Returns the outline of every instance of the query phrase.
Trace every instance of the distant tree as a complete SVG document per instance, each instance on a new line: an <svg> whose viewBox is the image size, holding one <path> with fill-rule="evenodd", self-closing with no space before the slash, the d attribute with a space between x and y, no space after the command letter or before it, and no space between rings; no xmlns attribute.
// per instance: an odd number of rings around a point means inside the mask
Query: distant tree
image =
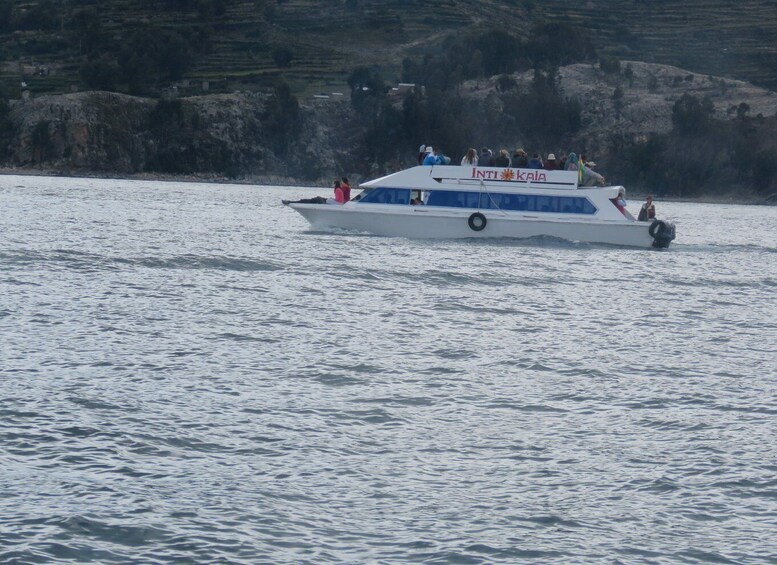
<svg viewBox="0 0 777 565"><path fill-rule="evenodd" d="M505 73L510 73L516 70L516 53L522 51L521 41L503 28L495 28L474 38L474 48L467 52L478 50L482 53L483 73L488 76Z"/></svg>
<svg viewBox="0 0 777 565"><path fill-rule="evenodd" d="M613 105L615 111L616 117L620 117L621 112L624 106L624 91L620 86L616 86L614 90L612 95Z"/></svg>
<svg viewBox="0 0 777 565"><path fill-rule="evenodd" d="M182 126L184 123L184 115L182 102L177 99L167 100L169 99L159 99L154 108L149 115L149 129L156 130L168 130Z"/></svg>
<svg viewBox="0 0 777 565"><path fill-rule="evenodd" d="M101 42L102 27L100 19L96 10L92 8L86 8L75 11L72 15L68 26L73 30L74 38L78 45L80 53L89 54L96 50Z"/></svg>
<svg viewBox="0 0 777 565"><path fill-rule="evenodd" d="M266 103L262 117L262 122L269 135L271 145L275 153L280 156L286 156L292 143L296 140L301 128L301 117L298 99L292 93L290 87L283 81L274 87L273 92Z"/></svg>
<svg viewBox="0 0 777 565"><path fill-rule="evenodd" d="M376 68L359 67L353 70L348 79L348 84L351 90L351 104L359 113L374 115L382 99L385 95L387 91L387 87Z"/></svg>
<svg viewBox="0 0 777 565"><path fill-rule="evenodd" d="M420 84L422 81L422 71L420 66L413 58L405 57L402 62L401 80L404 82Z"/></svg>
<svg viewBox="0 0 777 565"><path fill-rule="evenodd" d="M119 72L119 67L115 58L108 54L104 54L97 58L86 62L80 69L79 73L83 82L87 88L95 90L115 91L117 87Z"/></svg>
<svg viewBox="0 0 777 565"><path fill-rule="evenodd" d="M33 128L31 134L31 139L32 159L34 163L39 164L48 159L53 148L53 143L51 139L49 128L49 121L41 120Z"/></svg>
<svg viewBox="0 0 777 565"><path fill-rule="evenodd" d="M9 147L9 143L13 133L13 125L10 119L10 107L6 93L4 90L0 90L0 159L6 159Z"/></svg>
<svg viewBox="0 0 777 565"><path fill-rule="evenodd" d="M283 46L275 48L272 52L272 56L275 63L277 67L282 68L288 68L291 64L294 57L293 51L290 48Z"/></svg>
<svg viewBox="0 0 777 565"><path fill-rule="evenodd" d="M472 55L468 64L467 73L470 78L479 79L483 74L483 54L479 49L475 49L472 53Z"/></svg>
<svg viewBox="0 0 777 565"><path fill-rule="evenodd" d="M655 92L658 89L659 85L657 77L653 74L651 73L648 78L647 83L648 90L651 92Z"/></svg>
<svg viewBox="0 0 777 565"><path fill-rule="evenodd" d="M558 89L557 74L553 72L545 73L535 69L531 89L524 92L511 92L502 96L505 116L514 121L520 130L532 144L541 145L556 144L562 136L576 132L581 124L582 104L576 99L564 98Z"/></svg>
<svg viewBox="0 0 777 565"><path fill-rule="evenodd" d="M620 60L615 57L611 56L602 56L599 60L600 68L604 73L616 75L620 73L621 69L621 65Z"/></svg>
<svg viewBox="0 0 777 565"><path fill-rule="evenodd" d="M496 82L496 87L499 92L507 92L516 89L518 85L516 81L512 76L507 74L504 74L499 76Z"/></svg>
<svg viewBox="0 0 777 565"><path fill-rule="evenodd" d="M700 99L686 92L681 98L677 100L673 106L672 113L672 121L679 134L685 136L701 135L706 131L711 122L712 117L714 113L714 106L711 100L707 97Z"/></svg>
<svg viewBox="0 0 777 565"><path fill-rule="evenodd" d="M543 23L532 28L527 48L528 52L535 66L543 67L548 65L557 67L579 62L587 62L594 61L596 57L596 52L588 32L578 27L565 23Z"/></svg>
<svg viewBox="0 0 777 565"><path fill-rule="evenodd" d="M629 87L633 87L634 85L635 76L632 64L628 63L623 71L623 75L627 80L629 84Z"/></svg>
<svg viewBox="0 0 777 565"><path fill-rule="evenodd" d="M119 81L127 85L130 92L141 93L148 91L157 85L160 81L175 80L181 77L190 65L193 57L193 51L187 40L178 33L174 31L150 27L136 31L127 41L119 54L118 61L120 69Z"/></svg>
<svg viewBox="0 0 777 565"><path fill-rule="evenodd" d="M187 41L179 34L173 31L169 31L161 35L161 41L162 43L158 52L159 66L163 74L163 78L167 78L175 80L180 78L188 68L192 61L192 51Z"/></svg>
<svg viewBox="0 0 777 565"><path fill-rule="evenodd" d="M768 193L777 179L777 150L770 148L760 152L757 154L753 172L753 183L756 190L764 194Z"/></svg>

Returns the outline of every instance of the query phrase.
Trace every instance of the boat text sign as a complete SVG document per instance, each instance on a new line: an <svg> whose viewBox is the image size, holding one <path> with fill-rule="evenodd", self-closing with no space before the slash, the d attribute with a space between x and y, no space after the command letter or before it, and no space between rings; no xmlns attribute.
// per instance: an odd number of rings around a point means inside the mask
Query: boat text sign
<svg viewBox="0 0 777 565"><path fill-rule="evenodd" d="M577 186L578 175L577 171L551 171L531 169L482 167L471 167L471 179L477 179L513 182L551 184L565 185L573 187Z"/></svg>

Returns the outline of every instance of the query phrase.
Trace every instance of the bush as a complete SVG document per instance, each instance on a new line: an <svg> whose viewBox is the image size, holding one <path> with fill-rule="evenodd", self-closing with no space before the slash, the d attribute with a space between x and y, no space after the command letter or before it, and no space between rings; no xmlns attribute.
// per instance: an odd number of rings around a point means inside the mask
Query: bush
<svg viewBox="0 0 777 565"><path fill-rule="evenodd" d="M496 82L496 87L498 91L503 92L508 92L517 88L517 83L515 79L510 75L500 75Z"/></svg>
<svg viewBox="0 0 777 565"><path fill-rule="evenodd" d="M117 85L119 74L119 66L115 59L109 55L102 55L97 59L88 61L80 68L79 73L83 82L87 88L97 90L115 91Z"/></svg>
<svg viewBox="0 0 777 565"><path fill-rule="evenodd" d="M693 95L686 93L673 105L672 114L672 121L679 134L685 136L689 136L700 135L706 132L711 122L714 112L714 106L711 100L707 97L700 99Z"/></svg>
<svg viewBox="0 0 777 565"><path fill-rule="evenodd" d="M162 80L174 80L180 78L190 65L192 60L192 49L187 41L178 33L174 31L152 28L137 31L132 35L119 55L120 81L126 84L129 90L136 93L146 92Z"/></svg>
<svg viewBox="0 0 777 565"><path fill-rule="evenodd" d="M351 104L360 114L367 115L374 115L382 99L385 95L388 89L380 75L377 68L360 67L353 70L348 79L348 84L351 90Z"/></svg>
<svg viewBox="0 0 777 565"><path fill-rule="evenodd" d="M294 57L292 50L286 47L278 47L273 50L272 55L274 61L277 67L282 68L289 68Z"/></svg>
<svg viewBox="0 0 777 565"><path fill-rule="evenodd" d="M620 74L621 69L621 65L620 60L615 57L611 56L602 56L599 61L600 69L604 72L608 74L613 74L615 75Z"/></svg>
<svg viewBox="0 0 777 565"><path fill-rule="evenodd" d="M279 83L274 89L266 104L262 117L262 121L270 138L270 143L275 153L280 156L286 156L291 145L298 137L301 127L301 119L299 103L286 83Z"/></svg>
<svg viewBox="0 0 777 565"><path fill-rule="evenodd" d="M753 168L753 182L755 190L762 193L767 193L777 178L777 150L770 148L771 149L761 151L757 154Z"/></svg>
<svg viewBox="0 0 777 565"><path fill-rule="evenodd" d="M50 134L48 121L42 120L35 125L31 133L31 139L32 159L34 163L38 164L43 162L48 159L53 148L53 143Z"/></svg>

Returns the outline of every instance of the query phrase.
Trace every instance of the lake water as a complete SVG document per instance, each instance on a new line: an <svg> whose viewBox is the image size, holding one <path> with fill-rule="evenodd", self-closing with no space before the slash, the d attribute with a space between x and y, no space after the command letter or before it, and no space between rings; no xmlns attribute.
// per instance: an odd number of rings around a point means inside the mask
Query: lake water
<svg viewBox="0 0 777 565"><path fill-rule="evenodd" d="M310 231L306 221L279 200L329 192L294 188L4 176L0 180L0 558L1 563L575 563L777 563L777 208L657 202L658 215L677 221L678 239L666 252L543 241L423 241Z"/></svg>

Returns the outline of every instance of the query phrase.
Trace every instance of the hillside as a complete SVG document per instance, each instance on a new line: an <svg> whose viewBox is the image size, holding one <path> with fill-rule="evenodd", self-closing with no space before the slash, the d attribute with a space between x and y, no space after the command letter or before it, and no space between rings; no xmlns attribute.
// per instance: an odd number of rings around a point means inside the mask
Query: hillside
<svg viewBox="0 0 777 565"><path fill-rule="evenodd" d="M16 168L71 174L133 175L138 174L190 175L199 178L241 178L274 183L297 182L327 184L332 177L344 174L358 180L414 164L418 142L442 145L445 153L458 161L468 146L516 149L520 147L541 153L587 152L611 181L664 194L746 194L748 198L769 197L777 180L777 154L773 134L777 112L777 94L747 83L692 73L671 66L629 62L629 78L602 71L598 65L579 63L559 68L558 87L566 99L580 101L580 124L576 130L557 137L515 126L509 106L512 93L530 92L534 79L532 71L513 74L514 87L506 91L498 84L504 77L464 82L458 93L474 118L459 136L451 128L419 130L417 138L394 137L381 130L381 150L371 154L370 134L348 99L331 99L297 107L294 98L277 91L273 94L243 93L187 97L174 100L158 100L104 92L90 92L39 96L31 100L12 102L10 114L14 133L7 163ZM677 135L674 114L679 103L689 96L695 100L709 100L711 131ZM683 164L671 161L678 157L704 168L696 177L666 178L663 169L683 170ZM389 97L386 102L398 110L406 99ZM621 98L612 97L616 88L624 91ZM500 128L489 116L506 126Z"/></svg>
<svg viewBox="0 0 777 565"><path fill-rule="evenodd" d="M684 2L628 0L570 3L559 0L484 0L474 5L458 0L441 0L425 10L412 0L335 0L326 3L307 0L41 0L20 2L0 1L0 165L75 174L158 174L287 179L323 182L332 175L371 176L412 164L420 142L441 146L454 158L471 146L524 147L541 152L584 151L623 183L654 188L664 194L747 193L770 197L777 189L777 103L777 0Z"/></svg>
<svg viewBox="0 0 777 565"><path fill-rule="evenodd" d="M460 0L440 0L428 11L415 1L339 0L324 2L309 0L138 0L18 1L0 0L0 82L13 97L19 97L22 81L32 93L61 92L87 88L83 67L90 62L102 73L123 56L121 51L150 43L136 38L140 33L162 38L156 49L179 56L177 61L162 61L173 70L148 77L134 88L158 95L160 88L174 86L186 93L263 89L283 77L299 95L342 88L349 73L358 66L379 65L385 79L398 80L403 59L436 52L447 36L478 28L502 27L522 38L539 22L563 22L581 27L600 54L678 66L698 73L746 80L768 88L777 89L777 0L722 1L613 0L569 3L563 0L483 0L473 9L473 3ZM183 39L183 47L174 42Z"/></svg>

